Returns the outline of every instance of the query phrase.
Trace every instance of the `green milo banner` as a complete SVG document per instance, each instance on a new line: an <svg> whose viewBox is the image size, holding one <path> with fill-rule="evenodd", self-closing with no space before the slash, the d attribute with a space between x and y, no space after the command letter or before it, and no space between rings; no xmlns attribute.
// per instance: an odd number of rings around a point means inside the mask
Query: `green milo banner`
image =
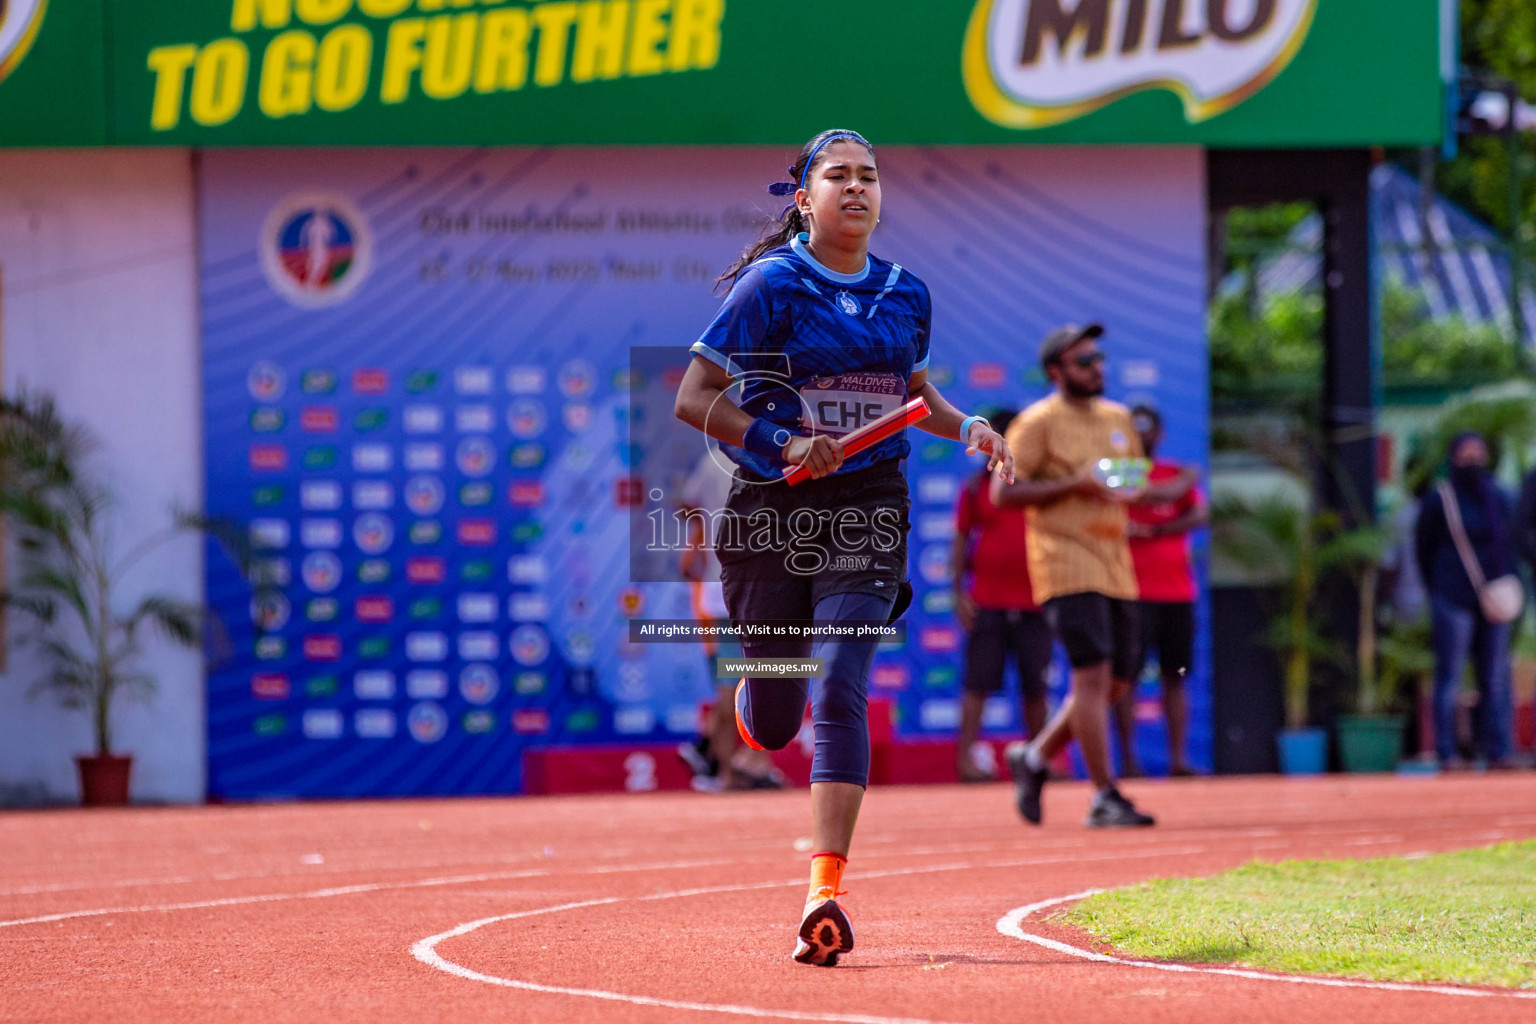
<svg viewBox="0 0 1536 1024"><path fill-rule="evenodd" d="M0 145L19 146L56 145L100 145L107 142L103 0L0 0Z"/></svg>
<svg viewBox="0 0 1536 1024"><path fill-rule="evenodd" d="M793 143L832 123L851 124L881 142L918 144L1099 143L1282 147L1428 144L1439 141L1443 118L1439 0L891 0L854 10L822 0L202 0L195 4L144 3L140 0L0 0L0 88L0 144L103 140L128 145L698 144Z"/></svg>

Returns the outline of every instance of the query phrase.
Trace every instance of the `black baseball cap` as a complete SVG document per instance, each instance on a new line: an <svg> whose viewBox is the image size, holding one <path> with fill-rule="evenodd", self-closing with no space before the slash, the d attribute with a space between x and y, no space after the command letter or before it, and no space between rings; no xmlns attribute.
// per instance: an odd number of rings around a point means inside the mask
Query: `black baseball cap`
<svg viewBox="0 0 1536 1024"><path fill-rule="evenodd" d="M1160 429L1163 424L1162 414L1158 408L1150 402L1141 402L1132 407L1131 412L1133 423L1139 431L1143 429L1142 421L1150 421L1149 426L1153 429Z"/></svg>
<svg viewBox="0 0 1536 1024"><path fill-rule="evenodd" d="M1082 340L1098 338L1104 334L1104 327L1096 322L1081 326L1070 324L1057 328L1045 337L1040 347L1039 356L1042 367L1047 368L1058 361L1063 353Z"/></svg>

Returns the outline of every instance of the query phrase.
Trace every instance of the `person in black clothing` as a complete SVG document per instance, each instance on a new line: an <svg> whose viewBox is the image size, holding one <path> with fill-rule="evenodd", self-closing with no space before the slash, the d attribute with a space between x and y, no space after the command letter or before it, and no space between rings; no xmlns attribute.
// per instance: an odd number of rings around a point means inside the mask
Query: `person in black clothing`
<svg viewBox="0 0 1536 1024"><path fill-rule="evenodd" d="M1519 557L1536 573L1536 469L1533 469L1524 479L1516 507L1512 532Z"/></svg>
<svg viewBox="0 0 1536 1024"><path fill-rule="evenodd" d="M1494 768L1507 766L1510 748L1512 711L1509 654L1512 625L1491 623L1483 614L1475 588L1459 554L1446 516L1443 486L1425 493L1416 528L1416 557L1430 600L1434 656L1434 711L1437 754L1444 767L1460 765L1455 732L1455 713L1465 664L1470 654L1480 693L1481 753ZM1473 431L1458 435L1450 445L1449 490L1454 496L1470 544L1485 578L1494 579L1513 571L1515 556L1510 507L1488 470L1489 454L1485 440Z"/></svg>

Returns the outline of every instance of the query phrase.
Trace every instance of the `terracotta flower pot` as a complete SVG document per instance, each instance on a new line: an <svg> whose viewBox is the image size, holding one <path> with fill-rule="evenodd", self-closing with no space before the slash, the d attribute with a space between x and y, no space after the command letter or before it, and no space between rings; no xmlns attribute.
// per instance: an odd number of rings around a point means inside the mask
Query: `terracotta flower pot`
<svg viewBox="0 0 1536 1024"><path fill-rule="evenodd" d="M82 806L90 807L111 806L123 806L128 805L129 781L132 757L107 755L103 756L76 756L81 784Z"/></svg>

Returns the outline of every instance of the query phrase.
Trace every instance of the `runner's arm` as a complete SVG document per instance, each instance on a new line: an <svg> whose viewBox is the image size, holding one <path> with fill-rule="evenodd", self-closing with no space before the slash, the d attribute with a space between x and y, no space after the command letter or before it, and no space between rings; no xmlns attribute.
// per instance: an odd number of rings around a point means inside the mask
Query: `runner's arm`
<svg viewBox="0 0 1536 1024"><path fill-rule="evenodd" d="M755 419L724 396L734 380L722 367L696 354L692 359L679 387L673 408L677 418L725 444L742 447L747 430L754 424ZM814 479L837 471L843 463L842 443L837 439L822 434L811 438L795 435L781 448L780 455L787 463L808 466Z"/></svg>
<svg viewBox="0 0 1536 1024"><path fill-rule="evenodd" d="M1085 490L1085 479L1091 478L1091 472L1086 476L1082 473L1069 477L1047 480L1020 479L1010 482L1004 481L1000 475L994 475L991 486L993 503L999 507L1013 507L1050 504Z"/></svg>
<svg viewBox="0 0 1536 1024"><path fill-rule="evenodd" d="M754 418L724 397L734 380L723 368L696 354L690 361L675 399L674 412L678 419L723 443L739 447Z"/></svg>
<svg viewBox="0 0 1536 1024"><path fill-rule="evenodd" d="M1128 535L1146 538L1183 534L1205 524L1209 518L1207 510L1204 505L1195 505L1176 518L1166 523L1153 525L1131 522L1127 526Z"/></svg>
<svg viewBox="0 0 1536 1024"><path fill-rule="evenodd" d="M1141 503L1158 503L1179 501L1186 497L1194 488L1198 482L1198 472L1194 467L1184 466L1179 469L1178 475L1169 479L1151 483L1144 489Z"/></svg>
<svg viewBox="0 0 1536 1024"><path fill-rule="evenodd" d="M932 411L930 416L918 424L920 429L946 439L961 441L968 446L968 454L980 451L989 455L988 470L1002 466L1002 474L1011 481L1014 475L1014 459L1006 440L983 421L972 424L969 438L960 437L960 428L967 416L948 402L929 380L927 370L923 368L909 377L909 397L924 397Z"/></svg>

